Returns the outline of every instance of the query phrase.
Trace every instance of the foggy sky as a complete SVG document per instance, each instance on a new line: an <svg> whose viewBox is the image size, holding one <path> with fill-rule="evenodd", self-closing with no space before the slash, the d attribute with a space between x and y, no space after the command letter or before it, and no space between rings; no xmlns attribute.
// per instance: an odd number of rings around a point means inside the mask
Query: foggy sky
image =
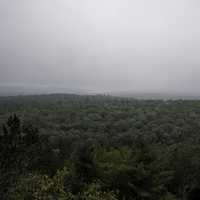
<svg viewBox="0 0 200 200"><path fill-rule="evenodd" d="M51 86L82 89L100 92L111 91L156 92L200 92L200 2L195 0L77 0L0 0L0 86Z"/></svg>

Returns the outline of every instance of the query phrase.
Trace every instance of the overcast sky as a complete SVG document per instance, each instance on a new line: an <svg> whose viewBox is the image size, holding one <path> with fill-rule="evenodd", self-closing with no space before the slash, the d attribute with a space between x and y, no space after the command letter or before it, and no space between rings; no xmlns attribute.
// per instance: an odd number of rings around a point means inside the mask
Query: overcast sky
<svg viewBox="0 0 200 200"><path fill-rule="evenodd" d="M200 0L195 0L0 0L0 86L8 85L45 86L74 88L97 91L97 92L114 91L153 92L189 92L200 93Z"/></svg>

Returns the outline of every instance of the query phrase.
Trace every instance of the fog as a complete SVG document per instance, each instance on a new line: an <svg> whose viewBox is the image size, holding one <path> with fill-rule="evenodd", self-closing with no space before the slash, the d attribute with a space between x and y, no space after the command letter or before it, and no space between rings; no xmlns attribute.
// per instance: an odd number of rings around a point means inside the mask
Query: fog
<svg viewBox="0 0 200 200"><path fill-rule="evenodd" d="M0 86L57 88L64 88L68 90L74 90L100 92L115 92L126 91L131 92L194 93L199 94L200 78L200 1L194 0L78 0L0 0Z"/></svg>

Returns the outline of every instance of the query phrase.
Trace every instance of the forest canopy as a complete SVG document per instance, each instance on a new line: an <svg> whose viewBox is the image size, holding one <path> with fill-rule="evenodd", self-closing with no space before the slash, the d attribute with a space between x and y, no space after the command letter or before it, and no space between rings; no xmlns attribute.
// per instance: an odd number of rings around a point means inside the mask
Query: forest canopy
<svg viewBox="0 0 200 200"><path fill-rule="evenodd" d="M84 96L65 94L5 97L0 97L0 199L5 200L40 200L162 200L196 200L200 198L200 100L140 100L97 95L93 96Z"/></svg>

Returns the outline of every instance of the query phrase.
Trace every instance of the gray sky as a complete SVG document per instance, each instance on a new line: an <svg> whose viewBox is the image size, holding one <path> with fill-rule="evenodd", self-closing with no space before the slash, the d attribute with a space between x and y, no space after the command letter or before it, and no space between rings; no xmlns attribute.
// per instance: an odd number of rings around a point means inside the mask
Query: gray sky
<svg viewBox="0 0 200 200"><path fill-rule="evenodd" d="M200 80L200 0L194 0L74 0L0 0L0 86L8 85L27 86L50 86L85 89L99 92L112 91L160 92L199 92Z"/></svg>

